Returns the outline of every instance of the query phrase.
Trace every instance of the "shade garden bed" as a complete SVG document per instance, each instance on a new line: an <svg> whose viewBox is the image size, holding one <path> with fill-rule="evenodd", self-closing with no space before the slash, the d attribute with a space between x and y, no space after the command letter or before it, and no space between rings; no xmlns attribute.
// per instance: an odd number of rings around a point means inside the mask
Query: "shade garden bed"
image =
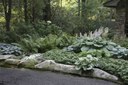
<svg viewBox="0 0 128 85"><path fill-rule="evenodd" d="M128 60L127 62L128 56L128 49L125 48L113 42L105 40L100 37L89 37L85 35L86 36L81 36L73 38L72 38L74 42L71 45L71 42L69 46L67 43L65 48L64 46L64 42L63 45L64 48L60 47L62 48L57 47L56 49L47 50L45 53L40 53L31 55L27 55L23 54L25 53L23 49L19 47L20 45L17 46L13 44L5 44L1 43L0 46L0 54L2 54L3 58L1 56L0 59L1 66L11 66L28 68L45 70L43 69L49 70L60 71L65 72L64 69L69 69L64 66L67 66L71 67L69 71L66 73L76 73L81 75L82 76L84 72L93 72L90 74L94 77L99 77L99 74L98 76L93 74L93 73L97 72L93 69L96 68L97 68L103 71L105 71L114 76L114 74L116 78L116 75L118 79L115 78L116 81L120 81L126 83L126 85L127 85L128 79ZM50 60L52 60L56 63L51 62L51 64L46 64L46 69L45 66L40 68L40 63L42 66L42 63ZM57 66L57 67L53 68L50 67L54 67L54 65ZM108 78L108 80L112 80L114 79ZM36 67L39 63L39 67L38 68ZM62 64L64 67L61 68L61 66ZM100 76L102 78L104 78L104 76ZM6 55L8 54L8 58ZM58 65L60 67L59 69L58 67ZM29 43L30 42L26 43L29 44ZM37 43L35 42L34 42L35 44ZM37 45L39 43L38 41ZM12 56L15 55L17 56Z"/></svg>

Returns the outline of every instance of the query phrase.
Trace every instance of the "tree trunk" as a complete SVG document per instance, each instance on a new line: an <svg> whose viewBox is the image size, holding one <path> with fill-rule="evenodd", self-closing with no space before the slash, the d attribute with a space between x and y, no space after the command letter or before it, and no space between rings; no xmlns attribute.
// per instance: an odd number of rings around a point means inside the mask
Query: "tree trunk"
<svg viewBox="0 0 128 85"><path fill-rule="evenodd" d="M32 22L34 23L36 18L35 11L35 7L33 2L32 13Z"/></svg>
<svg viewBox="0 0 128 85"><path fill-rule="evenodd" d="M52 0L49 0L45 1L45 7L43 11L44 13L44 17L42 18L46 21L51 20L51 6L50 1Z"/></svg>
<svg viewBox="0 0 128 85"><path fill-rule="evenodd" d="M17 21L20 22L21 22L22 16L22 1L20 0L16 1L18 2L18 7L17 5L18 9L18 14Z"/></svg>
<svg viewBox="0 0 128 85"><path fill-rule="evenodd" d="M125 11L126 15L125 20L125 33L128 38L128 0L124 0L126 1L125 4Z"/></svg>
<svg viewBox="0 0 128 85"><path fill-rule="evenodd" d="M80 0L78 0L78 16L80 16Z"/></svg>
<svg viewBox="0 0 128 85"><path fill-rule="evenodd" d="M116 27L114 39L117 40L115 39L120 39L125 37L125 31L124 33L125 27L125 10L122 8L117 8L116 11Z"/></svg>
<svg viewBox="0 0 128 85"><path fill-rule="evenodd" d="M85 17L86 9L86 5L85 4L86 0L82 0L82 14L81 12L82 17Z"/></svg>
<svg viewBox="0 0 128 85"><path fill-rule="evenodd" d="M60 2L61 4L61 6L62 8L63 4L62 0Z"/></svg>
<svg viewBox="0 0 128 85"><path fill-rule="evenodd" d="M28 5L28 1L26 0L24 0L24 19L27 24L28 20L28 10L27 12Z"/></svg>
<svg viewBox="0 0 128 85"><path fill-rule="evenodd" d="M36 19L37 18L35 17L39 15L36 15L36 11L35 9L36 7L35 2L36 4L36 0L32 0L32 22L34 23ZM39 3L39 2L38 1L38 3ZM37 12L37 14L38 14L38 13Z"/></svg>
<svg viewBox="0 0 128 85"><path fill-rule="evenodd" d="M6 19L6 31L10 31L10 19L8 15L8 14L5 15Z"/></svg>
<svg viewBox="0 0 128 85"><path fill-rule="evenodd" d="M12 0L2 0L3 7L4 7L5 16L6 24L5 22L6 30L6 31L10 31L10 26L11 14L12 4Z"/></svg>

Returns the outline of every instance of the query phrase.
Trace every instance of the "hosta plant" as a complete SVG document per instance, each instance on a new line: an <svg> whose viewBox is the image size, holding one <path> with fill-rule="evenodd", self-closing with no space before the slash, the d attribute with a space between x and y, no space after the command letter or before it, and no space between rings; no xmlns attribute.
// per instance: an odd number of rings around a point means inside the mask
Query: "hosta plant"
<svg viewBox="0 0 128 85"><path fill-rule="evenodd" d="M19 47L13 44L10 44L0 43L0 54L5 55L12 55L10 54L17 55L21 55L22 53L22 49Z"/></svg>
<svg viewBox="0 0 128 85"><path fill-rule="evenodd" d="M98 59L98 58L92 56L92 55L88 55L85 57L80 57L75 63L77 71L78 70L84 70L82 71L92 70L96 65L97 67Z"/></svg>
<svg viewBox="0 0 128 85"><path fill-rule="evenodd" d="M79 37L76 42L72 45L68 47L67 48L68 51L81 52L86 52L88 55L88 53L93 54L97 56L100 54L101 57L110 57L121 58L128 59L128 49L125 48L120 46L120 45L117 44L113 42L109 41L107 41L101 38L102 37L97 38L87 37ZM97 51L99 54L97 55Z"/></svg>

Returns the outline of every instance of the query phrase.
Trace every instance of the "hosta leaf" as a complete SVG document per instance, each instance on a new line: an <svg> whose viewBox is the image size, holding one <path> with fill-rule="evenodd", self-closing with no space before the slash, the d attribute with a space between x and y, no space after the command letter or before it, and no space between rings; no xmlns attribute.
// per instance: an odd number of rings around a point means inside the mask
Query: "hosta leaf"
<svg viewBox="0 0 128 85"><path fill-rule="evenodd" d="M89 46L94 44L94 42L87 42L89 41L85 42L85 44Z"/></svg>
<svg viewBox="0 0 128 85"><path fill-rule="evenodd" d="M113 42L108 42L108 44L113 46L117 46L117 44Z"/></svg>
<svg viewBox="0 0 128 85"><path fill-rule="evenodd" d="M81 49L81 51L88 51L89 49L89 47L87 47L83 46Z"/></svg>
<svg viewBox="0 0 128 85"><path fill-rule="evenodd" d="M94 44L94 46L99 48L103 47L103 45Z"/></svg>
<svg viewBox="0 0 128 85"><path fill-rule="evenodd" d="M112 51L114 47L112 45L108 45L107 47L106 45L106 49L110 51Z"/></svg>

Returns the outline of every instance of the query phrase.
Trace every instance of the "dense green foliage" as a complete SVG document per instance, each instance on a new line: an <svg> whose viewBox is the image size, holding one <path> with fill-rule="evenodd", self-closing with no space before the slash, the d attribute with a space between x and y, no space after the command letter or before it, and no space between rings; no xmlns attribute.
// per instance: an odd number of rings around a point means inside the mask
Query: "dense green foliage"
<svg viewBox="0 0 128 85"><path fill-rule="evenodd" d="M75 39L75 38L65 33L61 33L63 34L54 35L50 34L49 35L45 37L41 37L35 36L34 37L28 36L28 38L24 38L20 41L22 42L19 42L21 46L25 51L26 52L36 52L37 53L38 52L43 53L41 52L45 52L49 50L57 48L61 48L66 47L72 44Z"/></svg>
<svg viewBox="0 0 128 85"><path fill-rule="evenodd" d="M108 0L2 0L3 2L0 1L0 54L8 54L21 55L23 50L23 54L28 55L32 53L43 53L43 59L54 60L59 63L76 65L77 69L85 71L87 70L91 70L95 67L97 67L107 71L120 77L124 82L128 82L128 48L128 39L122 39L112 40L114 35L115 27L115 11L103 7L103 3ZM34 60L30 65L34 65L35 64ZM4 44L7 43L15 43L15 45L11 44ZM95 30L101 27L103 29ZM107 26L109 28L103 28ZM17 45L16 47L16 43L18 43ZM110 30L107 29L110 28Z"/></svg>
<svg viewBox="0 0 128 85"><path fill-rule="evenodd" d="M94 67L98 65L98 58L94 57L91 55L87 55L86 57L82 57L78 58L79 59L75 62L76 68L76 69L85 71L89 70L93 70Z"/></svg>
<svg viewBox="0 0 128 85"><path fill-rule="evenodd" d="M103 7L103 3L107 0L97 0L89 1L91 0L86 0L86 3L78 3L78 1L74 0L50 0L26 0L16 1L12 0L12 7L11 9L12 11L10 15L12 15L10 18L10 29L11 31L14 30L14 26L16 31L17 30L19 29L23 31L23 29L25 33L30 30L24 30L20 24L23 25L22 23L24 23L29 24L29 28L31 24L33 26L31 27L33 30L33 27L37 29L39 33L39 30L46 32L46 34L51 31L47 29L46 29L42 26L39 25L41 24L45 24L44 21L51 21L58 26L62 28L62 30L69 33L73 33L86 32L92 30L94 30L102 26L106 27L107 26L111 28L112 27L108 25L110 21L111 23L112 21L108 18L110 17L111 19L111 13L110 9ZM5 25L6 21L6 17L4 17L4 8L2 2L0 5L0 25L2 30L6 30L6 26ZM85 16L82 16L83 10L86 10L84 11ZM45 34L45 33L40 32L40 35ZM85 7L84 9L82 6L83 4ZM80 4L80 7L77 5ZM44 28L45 30L41 29ZM26 3L24 2L27 1ZM18 25L16 24L19 23ZM78 10L79 9L81 10Z"/></svg>
<svg viewBox="0 0 128 85"><path fill-rule="evenodd" d="M63 50L55 49L56 50L47 51L47 52L43 54L43 58L46 59L51 60L55 60L57 62L65 64L73 64L77 66L75 67L79 70L88 71L86 70L91 70L95 67L100 68L106 71L119 77L123 82L127 83L128 81L128 61L120 59L106 58L98 58L94 57L91 55L90 54L86 56L80 57L79 54L77 54L73 52L67 52Z"/></svg>
<svg viewBox="0 0 128 85"><path fill-rule="evenodd" d="M46 59L50 60L54 60L59 63L68 64L73 64L77 66L75 67L79 70L84 70L84 71L88 70L92 70L95 67L100 68L106 71L119 77L123 82L127 83L128 79L128 68L127 70L128 66L127 68L128 64L128 61L120 59L106 58L97 58L89 54L86 56L80 57L79 54L77 54L73 52L67 52L63 50L57 49L53 49L55 50L48 51L45 53L43 53L43 58Z"/></svg>
<svg viewBox="0 0 128 85"><path fill-rule="evenodd" d="M67 0L61 0L63 1L62 4L64 3L65 4L61 7L60 8L59 4L53 5L53 9L52 11L54 14L52 18L53 23L54 23L63 28L63 31L65 31L69 33L75 33L73 32L77 33L82 32L82 33L90 31L90 30L93 31L96 29L97 29L102 26L106 27L106 26L111 28L113 26L110 24L111 20L109 19L111 16L110 9L108 9L104 7L103 8L103 3L107 0L96 0L90 1L92 0L86 0L86 2L84 3L81 2L80 5L80 9L78 5L79 4L77 0L69 0L65 1ZM84 9L84 15L86 16L82 16L82 13ZM83 3L85 7L83 9L82 7Z"/></svg>
<svg viewBox="0 0 128 85"><path fill-rule="evenodd" d="M42 21L44 22L37 22L37 23L33 25L34 24L28 24L21 22L23 23L18 23L12 28L15 29L9 32L3 31L5 30L0 30L0 42L8 42L6 43L18 42L24 38L28 37L26 36L31 36L31 37L35 36L40 37L44 37L50 34L54 34L58 35L62 33L62 32L61 28L57 26L54 24L53 24L49 21L50 22L46 21L48 22Z"/></svg>
<svg viewBox="0 0 128 85"><path fill-rule="evenodd" d="M57 62L65 64L74 64L76 60L77 58L78 60L78 55L73 52L68 52L58 49L53 49L55 50L47 51L47 52L43 54L43 58L49 60L55 60Z"/></svg>
<svg viewBox="0 0 128 85"><path fill-rule="evenodd" d="M99 60L99 66L98 67L112 74L116 75L122 79L127 85L128 83L128 61L123 60L119 59L105 58L103 58Z"/></svg>
<svg viewBox="0 0 128 85"><path fill-rule="evenodd" d="M128 48L128 38L125 38L121 39L113 40L113 41L122 46Z"/></svg>
<svg viewBox="0 0 128 85"><path fill-rule="evenodd" d="M128 49L125 48L120 46L120 45L117 44L113 42L109 41L107 41L99 37L95 38L97 37L89 37L85 36L87 37L79 37L75 43L67 48L68 51L81 52L82 57L83 56L87 56L85 55L90 54L96 57L106 57L121 58L128 59Z"/></svg>

